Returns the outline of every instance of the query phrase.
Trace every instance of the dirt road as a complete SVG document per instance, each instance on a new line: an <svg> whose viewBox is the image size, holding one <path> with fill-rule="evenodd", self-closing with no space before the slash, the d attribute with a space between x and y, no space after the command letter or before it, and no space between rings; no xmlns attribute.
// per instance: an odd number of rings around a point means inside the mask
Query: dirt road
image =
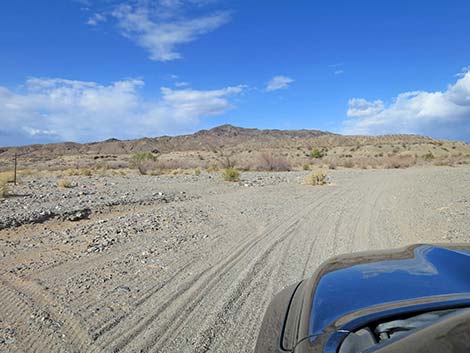
<svg viewBox="0 0 470 353"><path fill-rule="evenodd" d="M92 207L90 219L73 222L53 218L43 223L32 223L0 230L1 249L0 267L0 351L63 352L252 352L263 314L272 296L284 287L312 274L321 262L336 254L372 249L395 247L418 242L465 242L470 234L470 168L413 168L404 170L331 171L331 185L320 187L301 186L302 173L248 173L240 184L227 184L214 177L145 177L108 180L96 188L95 196L108 185L115 189L139 190L185 196L178 199L137 201ZM0 210L15 218L15 209L3 202ZM78 184L98 185L94 180L78 179Z"/></svg>

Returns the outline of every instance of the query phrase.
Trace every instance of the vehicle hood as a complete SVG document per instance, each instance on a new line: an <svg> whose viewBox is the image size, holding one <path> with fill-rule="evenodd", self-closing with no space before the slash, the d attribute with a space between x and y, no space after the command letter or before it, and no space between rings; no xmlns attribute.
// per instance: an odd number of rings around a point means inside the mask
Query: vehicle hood
<svg viewBox="0 0 470 353"><path fill-rule="evenodd" d="M422 299L423 302L438 297L446 298L465 295L470 299L470 253L469 246L454 247L429 245L417 245L392 253L384 253L379 256L358 256L347 258L338 258L325 265L317 278L312 300L312 305L310 314L309 337L319 336L325 333L325 329L341 318L370 307L385 305L391 303Z"/></svg>

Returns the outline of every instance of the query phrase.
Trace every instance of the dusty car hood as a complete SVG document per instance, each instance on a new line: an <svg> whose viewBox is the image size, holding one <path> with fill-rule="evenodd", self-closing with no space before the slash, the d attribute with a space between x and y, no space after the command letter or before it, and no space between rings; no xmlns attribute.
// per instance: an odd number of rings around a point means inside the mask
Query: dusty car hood
<svg viewBox="0 0 470 353"><path fill-rule="evenodd" d="M419 245L408 250L408 254L400 253L389 259L355 264L351 266L327 271L319 277L314 292L310 315L309 332L310 337L320 336L325 333L325 329L339 319L352 313L368 308L396 302L423 299L423 302L430 298L440 297L447 298L454 296L470 296L470 250L465 248L455 249L430 245Z"/></svg>

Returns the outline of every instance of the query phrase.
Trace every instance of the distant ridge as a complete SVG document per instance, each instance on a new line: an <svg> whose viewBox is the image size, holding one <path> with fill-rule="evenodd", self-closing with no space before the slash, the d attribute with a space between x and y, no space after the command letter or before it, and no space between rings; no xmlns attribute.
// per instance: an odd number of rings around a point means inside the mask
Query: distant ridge
<svg viewBox="0 0 470 353"><path fill-rule="evenodd" d="M438 140L427 137L416 135L353 136L346 136L318 130L288 130L245 128L226 124L206 130L201 130L193 134L174 136L164 136L152 138L142 138L130 140L122 140L111 138L104 141L81 144L74 142L66 142L46 144L39 144L17 147L0 147L0 157L7 157L15 152L24 153L33 156L46 156L50 157L64 155L91 154L110 154L115 155L136 153L142 151L150 151L156 153L165 153L179 151L190 151L224 149L239 151L248 149L253 150L317 146L323 146L328 147L341 145L350 146L365 144L420 143L427 143Z"/></svg>

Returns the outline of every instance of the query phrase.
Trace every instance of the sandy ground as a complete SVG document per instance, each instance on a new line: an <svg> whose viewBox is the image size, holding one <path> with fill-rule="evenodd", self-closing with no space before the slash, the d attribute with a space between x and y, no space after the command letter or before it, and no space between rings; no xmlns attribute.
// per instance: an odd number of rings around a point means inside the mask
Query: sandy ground
<svg viewBox="0 0 470 353"><path fill-rule="evenodd" d="M0 301L0 352L252 352L263 314L273 295L284 287L311 275L321 262L336 254L403 246L407 244L429 242L466 242L470 235L470 168L435 167L400 170L360 170L330 171L331 185L320 187L301 185L304 173L244 173L242 183L224 183L215 175L163 177L76 177L77 187L65 190L55 187L56 180L27 180L14 191L16 195L0 203ZM91 212L89 218L73 222L66 217L86 206Z"/></svg>

